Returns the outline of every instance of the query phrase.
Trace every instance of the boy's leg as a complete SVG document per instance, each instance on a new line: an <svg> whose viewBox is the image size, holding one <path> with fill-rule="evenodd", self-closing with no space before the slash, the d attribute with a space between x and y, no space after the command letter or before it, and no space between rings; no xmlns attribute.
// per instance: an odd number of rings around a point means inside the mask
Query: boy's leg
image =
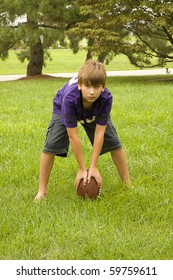
<svg viewBox="0 0 173 280"><path fill-rule="evenodd" d="M101 153L102 154L109 152L111 153L112 159L115 165L116 166L122 182L124 184L128 187L130 187L131 183L129 175L126 157L124 151L122 147L122 144L117 133L115 128L112 123L109 119L105 133L104 137L104 141ZM90 140L92 144L94 140L95 126L96 125L93 121L93 123L87 123L83 125Z"/></svg>
<svg viewBox="0 0 173 280"><path fill-rule="evenodd" d="M47 191L47 188L50 175L53 165L55 156L66 157L68 152L69 141L67 133L66 127L61 123L60 118L58 115L53 115L50 124L49 124L45 142L43 150L41 155L40 166L40 177L39 188L37 196L35 197L35 201L37 201L46 195Z"/></svg>
<svg viewBox="0 0 173 280"><path fill-rule="evenodd" d="M112 159L117 169L121 179L122 183L129 187L131 186L131 183L128 170L127 162L126 157L124 151L122 147L116 149L111 151L111 153Z"/></svg>
<svg viewBox="0 0 173 280"><path fill-rule="evenodd" d="M40 173L39 184L39 188L38 193L35 199L36 200L38 200L46 196L47 190L48 182L53 165L54 161L55 154L46 153L42 152L40 162Z"/></svg>

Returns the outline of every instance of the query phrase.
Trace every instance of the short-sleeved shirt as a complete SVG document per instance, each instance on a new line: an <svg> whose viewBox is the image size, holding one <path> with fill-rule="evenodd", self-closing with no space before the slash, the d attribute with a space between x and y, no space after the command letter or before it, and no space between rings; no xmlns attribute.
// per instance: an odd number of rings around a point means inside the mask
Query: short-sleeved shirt
<svg viewBox="0 0 173 280"><path fill-rule="evenodd" d="M78 82L77 78L73 78L60 89L56 95L53 100L53 113L59 115L61 119L61 121L67 128L71 128L76 127L78 122L82 123L82 124L86 123L90 123L94 121L100 125L107 125L110 115L112 104L112 95L106 87L104 90L93 104L92 109L88 111L83 108L82 96L82 92L78 88Z"/></svg>

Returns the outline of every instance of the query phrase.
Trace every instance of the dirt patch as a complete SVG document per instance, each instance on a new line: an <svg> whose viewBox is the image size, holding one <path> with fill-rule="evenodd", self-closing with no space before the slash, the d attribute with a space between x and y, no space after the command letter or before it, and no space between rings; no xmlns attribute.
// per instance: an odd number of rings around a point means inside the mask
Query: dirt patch
<svg viewBox="0 0 173 280"><path fill-rule="evenodd" d="M37 75L31 76L27 76L17 79L20 80L26 80L41 79L59 79L59 77L57 77L50 75L46 75L42 74L44 75Z"/></svg>
<svg viewBox="0 0 173 280"><path fill-rule="evenodd" d="M170 78L158 78L148 79L147 82L163 82L166 83L164 82L168 83L166 82L173 83L173 77L168 77Z"/></svg>

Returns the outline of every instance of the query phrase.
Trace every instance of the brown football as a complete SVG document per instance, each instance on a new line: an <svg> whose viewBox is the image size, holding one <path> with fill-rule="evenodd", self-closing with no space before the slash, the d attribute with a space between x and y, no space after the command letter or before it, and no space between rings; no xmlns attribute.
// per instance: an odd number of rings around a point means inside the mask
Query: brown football
<svg viewBox="0 0 173 280"><path fill-rule="evenodd" d="M87 183L85 186L83 183L83 178L80 182L77 189L77 195L83 198L86 198L95 199L100 195L101 189L102 188L99 188L97 183L94 177L91 177L90 183Z"/></svg>

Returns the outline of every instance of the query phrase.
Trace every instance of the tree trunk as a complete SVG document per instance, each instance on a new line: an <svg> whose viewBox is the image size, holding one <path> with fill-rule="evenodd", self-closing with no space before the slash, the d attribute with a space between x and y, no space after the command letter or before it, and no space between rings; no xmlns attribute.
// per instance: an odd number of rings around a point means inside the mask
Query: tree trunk
<svg viewBox="0 0 173 280"><path fill-rule="evenodd" d="M107 55L107 53L103 52L99 54L98 59L99 62L104 63L104 61Z"/></svg>
<svg viewBox="0 0 173 280"><path fill-rule="evenodd" d="M30 47L30 60L27 66L27 76L43 75L42 74L42 69L44 61L44 53L41 41L40 41L34 45Z"/></svg>
<svg viewBox="0 0 173 280"><path fill-rule="evenodd" d="M88 40L88 49L86 57L86 61L90 59L92 59L92 54L91 49L92 45L93 47L94 39L90 38Z"/></svg>

